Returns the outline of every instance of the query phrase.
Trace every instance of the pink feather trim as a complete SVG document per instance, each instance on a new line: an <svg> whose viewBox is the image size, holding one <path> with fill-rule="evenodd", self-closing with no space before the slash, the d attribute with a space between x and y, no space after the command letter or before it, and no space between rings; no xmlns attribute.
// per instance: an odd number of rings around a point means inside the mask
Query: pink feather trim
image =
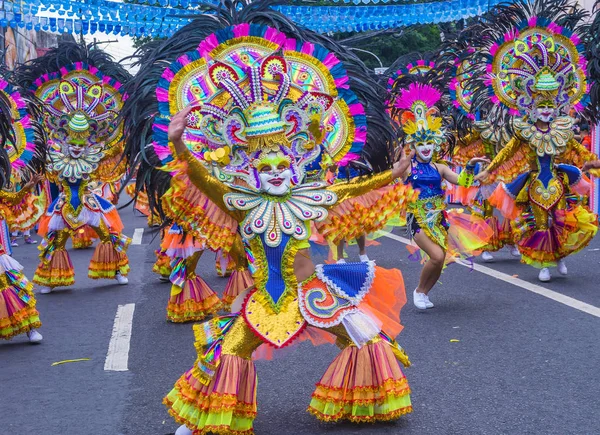
<svg viewBox="0 0 600 435"><path fill-rule="evenodd" d="M411 83L407 89L402 89L400 97L396 102L396 107L400 109L410 109L416 101L423 101L427 107L432 107L441 99L441 92L430 85L426 85L418 83Z"/></svg>

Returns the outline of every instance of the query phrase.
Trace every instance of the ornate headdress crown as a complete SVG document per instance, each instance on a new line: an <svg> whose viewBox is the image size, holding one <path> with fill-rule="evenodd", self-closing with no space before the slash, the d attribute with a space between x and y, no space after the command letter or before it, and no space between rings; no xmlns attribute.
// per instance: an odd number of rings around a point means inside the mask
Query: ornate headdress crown
<svg viewBox="0 0 600 435"><path fill-rule="evenodd" d="M503 104L516 113L531 111L539 101L552 102L558 108L571 106L580 111L583 107L582 101L587 92L586 73L586 62L578 35L544 18L532 17L507 33L490 48L491 57L487 69L487 82L496 104Z"/></svg>
<svg viewBox="0 0 600 435"><path fill-rule="evenodd" d="M249 153L282 146L298 160L307 163L315 159L322 145L336 161L357 158L366 140L366 120L363 107L349 87L345 69L335 55L322 47L288 38L276 29L254 24L240 24L219 31L202 41L196 51L185 54L164 71L156 92L161 116L156 119L154 126L154 149L164 165L172 159L166 134L170 116L192 103L195 107L190 113L184 141L193 154L200 159L216 160L232 173L248 171Z"/></svg>

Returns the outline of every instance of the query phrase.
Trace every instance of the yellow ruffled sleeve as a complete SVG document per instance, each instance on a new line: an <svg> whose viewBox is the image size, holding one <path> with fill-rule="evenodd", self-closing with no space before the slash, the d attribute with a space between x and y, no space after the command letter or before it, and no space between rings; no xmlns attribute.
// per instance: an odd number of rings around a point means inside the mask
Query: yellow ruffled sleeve
<svg viewBox="0 0 600 435"><path fill-rule="evenodd" d="M393 184L391 170L383 173L365 177L359 177L346 182L342 181L329 187L328 190L335 192L340 200L328 212L328 216L324 221L315 223L318 232L330 242L337 244L344 239L353 239L361 235L375 232L383 228L389 220L397 216L405 211L407 203L414 201L419 194L411 186L401 183Z"/></svg>
<svg viewBox="0 0 600 435"><path fill-rule="evenodd" d="M381 173L372 175L357 177L347 181L339 182L327 188L327 189L337 194L338 200L336 205L338 205L345 201L362 195L374 190L392 183L392 170L388 170Z"/></svg>
<svg viewBox="0 0 600 435"><path fill-rule="evenodd" d="M586 162L598 160L598 157L593 153L587 149L575 139L572 139L568 142L566 151L556 160L559 163L571 164L581 169ZM600 169L592 169L588 172L595 177L600 177Z"/></svg>
<svg viewBox="0 0 600 435"><path fill-rule="evenodd" d="M240 221L244 218L240 215L241 213L229 210L224 201L224 197L227 193L231 193L233 190L213 176L187 149L184 153L178 155L178 159L187 165L187 173L189 178L194 185L215 204L222 210L228 214L235 217Z"/></svg>
<svg viewBox="0 0 600 435"><path fill-rule="evenodd" d="M1 201L10 206L19 204L25 197L29 193L29 189L22 189L17 192L11 192L4 190L0 190L0 201Z"/></svg>
<svg viewBox="0 0 600 435"><path fill-rule="evenodd" d="M518 138L513 137L491 162L486 169L491 174L490 182L499 181L510 182L519 175L529 170L529 164L531 149Z"/></svg>

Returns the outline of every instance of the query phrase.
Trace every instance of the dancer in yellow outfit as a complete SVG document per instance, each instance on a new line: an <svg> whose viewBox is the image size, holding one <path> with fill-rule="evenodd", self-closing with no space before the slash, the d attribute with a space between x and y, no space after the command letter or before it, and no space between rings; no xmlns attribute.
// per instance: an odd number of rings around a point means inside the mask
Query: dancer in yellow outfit
<svg viewBox="0 0 600 435"><path fill-rule="evenodd" d="M232 303L232 313L194 327L198 357L192 368L181 377L163 402L180 425L177 434L251 434L256 413L256 370L251 359L266 348L275 350L313 336L336 340L342 351L319 380L308 410L322 420L364 422L395 419L411 411L410 390L399 363L409 361L394 339L400 330L399 309L406 301L400 271L380 269L371 262L314 266L308 249L312 223L326 220L329 210L380 187L390 194L380 196L388 208L399 209L416 196L411 188L401 184L385 187L410 164L406 158L394 164L392 169L331 185L321 180L306 181L305 167L318 158L324 147L335 163L358 158L369 136L370 146L389 157L388 147L394 139L390 120L373 94L365 93L380 122L369 132L364 107L349 85L350 78L335 53L322 46L302 40L298 29L296 40L270 26L244 23L222 29L214 20L208 27L215 30L189 52L174 56L156 90L160 115L154 118L154 149L170 172L190 181L212 204L209 217L198 208L195 216L187 216L191 222L219 223L223 215L234 221L244 247L254 283ZM173 36L176 41L206 23L201 21ZM369 218L369 211L356 208L354 220ZM169 200L175 200L188 192L175 186ZM366 71L355 57L350 58L357 63L353 72ZM375 85L366 74L360 83ZM341 49L332 40L327 47ZM162 63L154 62L147 69L157 68ZM165 43L168 48L176 46L172 40ZM307 31L302 37L318 37ZM373 200L374 207L386 208Z"/></svg>
<svg viewBox="0 0 600 435"><path fill-rule="evenodd" d="M18 76L22 83L33 90L36 96L45 103L45 128L49 135L48 156L46 170L50 177L61 185L62 191L50 206L40 223L39 233L45 237L40 247L40 262L33 281L40 286L41 293L48 293L58 286L74 285L74 269L65 246L72 234L88 226L94 230L100 239L90 262L88 276L94 279L114 279L120 284L127 284L129 267L126 251L130 241L123 233L123 225L115 206L95 192L95 181L113 182L121 178L125 168L125 162L119 163L123 140L122 123L116 122L119 111L127 97L122 88L125 81L131 76L108 55L100 50L75 43L63 42L56 48L20 68Z"/></svg>

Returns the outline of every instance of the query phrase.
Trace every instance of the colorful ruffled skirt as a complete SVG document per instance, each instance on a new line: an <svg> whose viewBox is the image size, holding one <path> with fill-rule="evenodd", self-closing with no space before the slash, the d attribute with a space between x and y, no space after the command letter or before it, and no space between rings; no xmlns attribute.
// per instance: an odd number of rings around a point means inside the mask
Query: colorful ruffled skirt
<svg viewBox="0 0 600 435"><path fill-rule="evenodd" d="M438 196L429 198L421 199L411 204L407 218L407 233L412 238L417 233L422 231L433 241L446 251L446 263L451 262L458 258L464 259L479 255L495 234L493 230L481 217L465 213L461 210L455 209L447 210L444 198ZM425 258L424 253L420 254Z"/></svg>
<svg viewBox="0 0 600 435"><path fill-rule="evenodd" d="M239 435L253 434L253 421L257 413L256 393L257 377L253 359L264 346L275 349L308 339L316 343L321 335L329 337L320 341L332 343L332 338L344 349L331 364L317 385L307 410L322 421L348 420L354 422L388 421L412 411L409 385L398 363L410 364L404 352L392 338L400 331L399 310L406 301L402 277L399 271L376 268L373 263L317 266L316 274L303 282L296 292L290 292L279 300L279 312L274 312L264 291L253 289L248 291L241 312L217 318L194 327L198 357L194 366L177 381L173 389L163 400L175 420L191 429L195 435L211 433Z"/></svg>
<svg viewBox="0 0 600 435"><path fill-rule="evenodd" d="M513 221L514 238L521 254L521 261L538 268L555 267L558 261L585 248L598 231L598 217L581 204L581 194L584 194L589 186L583 178L569 185L563 177L554 177L550 181L560 180L555 185L559 191L563 191L562 195L545 203L532 198L532 185L537 179L535 173L524 173L508 184L500 183L490 198L490 203L499 209L506 218ZM569 165L559 165L559 174L566 169ZM569 180L576 177L572 176L565 179Z"/></svg>
<svg viewBox="0 0 600 435"><path fill-rule="evenodd" d="M161 245L161 251L165 257L170 259L169 270L170 268L169 278L172 284L170 297L167 306L167 319L172 322L181 323L201 320L221 309L221 303L217 295L203 279L196 274L197 263L204 250L204 246L196 241L194 237L186 233L177 225L173 225L164 236ZM168 270L164 266L163 271Z"/></svg>
<svg viewBox="0 0 600 435"><path fill-rule="evenodd" d="M38 311L36 309L36 301L33 292L33 286L22 273L22 266L15 260L6 253L0 256L0 339L10 339L17 335L22 334L41 327Z"/></svg>

